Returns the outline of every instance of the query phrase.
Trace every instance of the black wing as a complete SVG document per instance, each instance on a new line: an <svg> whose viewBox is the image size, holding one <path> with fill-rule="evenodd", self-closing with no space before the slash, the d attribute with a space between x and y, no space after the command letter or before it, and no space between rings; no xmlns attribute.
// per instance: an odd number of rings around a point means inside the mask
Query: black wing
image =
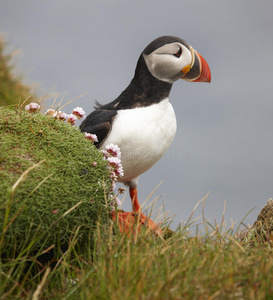
<svg viewBox="0 0 273 300"><path fill-rule="evenodd" d="M118 114L116 110L108 110L102 109L102 107L97 108L97 109L87 116L87 118L81 123L80 128L82 132L87 132L92 134L96 134L98 138L98 142L95 142L96 147L100 147L103 142L109 134L111 130L114 117Z"/></svg>

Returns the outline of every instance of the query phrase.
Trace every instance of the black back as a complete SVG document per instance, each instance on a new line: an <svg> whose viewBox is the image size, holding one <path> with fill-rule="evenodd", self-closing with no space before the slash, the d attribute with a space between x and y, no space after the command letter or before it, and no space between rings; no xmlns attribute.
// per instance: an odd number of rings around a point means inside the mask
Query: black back
<svg viewBox="0 0 273 300"><path fill-rule="evenodd" d="M144 59L143 54L147 55L165 44L178 41L188 47L189 45L183 40L179 38L170 36L163 36L155 40L148 45L140 56L136 68L134 77L126 89L113 101L104 105L98 105L92 113L84 120L80 126L82 132L88 132L97 135L99 142L94 144L99 148L110 132L118 110L123 110L149 106L153 104L158 103L169 96L170 91L172 87L172 84L157 79L149 71Z"/></svg>

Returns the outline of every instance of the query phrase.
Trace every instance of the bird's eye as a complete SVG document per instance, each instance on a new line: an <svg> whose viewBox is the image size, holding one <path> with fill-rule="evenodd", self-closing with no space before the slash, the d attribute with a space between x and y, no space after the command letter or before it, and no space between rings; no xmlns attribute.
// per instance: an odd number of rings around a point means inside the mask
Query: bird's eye
<svg viewBox="0 0 273 300"><path fill-rule="evenodd" d="M174 54L173 55L178 58L180 58L180 57L182 53L182 49L183 48L179 47L179 50Z"/></svg>

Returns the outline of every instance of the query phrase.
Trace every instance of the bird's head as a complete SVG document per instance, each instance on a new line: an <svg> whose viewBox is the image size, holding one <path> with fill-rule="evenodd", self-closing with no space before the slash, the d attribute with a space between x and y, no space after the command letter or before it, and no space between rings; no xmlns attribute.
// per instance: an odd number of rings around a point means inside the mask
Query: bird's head
<svg viewBox="0 0 273 300"><path fill-rule="evenodd" d="M185 41L177 37L169 36L162 36L151 42L144 50L142 54L149 70L152 75L158 79L172 84L175 80L181 79L192 82L211 82L211 73L208 65L204 58Z"/></svg>

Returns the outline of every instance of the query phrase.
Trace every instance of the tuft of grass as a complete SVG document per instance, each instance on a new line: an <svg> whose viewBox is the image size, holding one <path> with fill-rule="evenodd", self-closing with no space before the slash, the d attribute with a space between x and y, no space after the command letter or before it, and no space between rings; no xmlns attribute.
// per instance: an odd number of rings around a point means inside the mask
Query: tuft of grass
<svg viewBox="0 0 273 300"><path fill-rule="evenodd" d="M161 239L153 235L150 231L144 229L136 236L129 238L116 232L109 228L108 243L103 242L99 228L96 234L96 243L92 255L84 261L79 261L79 268L73 268L63 262L59 265L59 269L51 270L47 276L46 283L40 291L40 298L45 299L154 299L269 299L273 294L272 282L273 278L273 272L272 247L268 244L258 245L253 248L246 247L224 232L202 233L198 231L196 236L190 236L184 228L177 229L169 238ZM28 294L29 298L33 291Z"/></svg>
<svg viewBox="0 0 273 300"><path fill-rule="evenodd" d="M13 53L5 54L5 43L0 34L0 106L6 105L10 105L15 104L24 99L28 98L31 93L31 87L23 83L21 77L15 75L14 70L13 61ZM31 101L35 100L37 97L33 95ZM30 98L29 100L26 102L30 102Z"/></svg>
<svg viewBox="0 0 273 300"><path fill-rule="evenodd" d="M152 234L150 230L145 228L130 237L120 234L113 222L107 229L107 234L99 225L95 231L95 243L89 254L83 259L80 250L74 247L72 239L67 250L54 267L45 266L38 277L33 279L27 284L22 269L18 275L18 279L9 282L9 289L3 294L3 300L18 296L22 299L134 299L260 299L271 299L273 295L273 262L272 258L273 252L272 243L257 239L255 244L247 239L243 241L235 239L233 228L225 229L223 223L211 225L203 215L202 228L206 229L202 233L191 217L185 226L180 226L176 231L172 232L168 229L170 224L165 220L165 225L163 229L164 239ZM196 225L195 236L190 232ZM0 265L1 276L3 280L3 270ZM0 291L4 281L0 280ZM13 262L9 262L11 268ZM8 271L4 275L8 277Z"/></svg>

